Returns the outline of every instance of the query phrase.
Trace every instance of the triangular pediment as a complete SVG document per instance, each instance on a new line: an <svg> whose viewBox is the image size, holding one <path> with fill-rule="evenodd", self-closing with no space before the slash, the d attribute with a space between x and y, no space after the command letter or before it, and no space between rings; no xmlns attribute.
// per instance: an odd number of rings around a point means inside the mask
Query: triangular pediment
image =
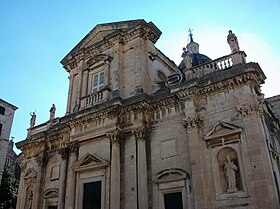
<svg viewBox="0 0 280 209"><path fill-rule="evenodd" d="M219 121L213 128L210 132L209 132L203 137L205 140L209 140L214 138L218 138L226 136L240 132L241 132L242 128L236 125L221 121Z"/></svg>
<svg viewBox="0 0 280 209"><path fill-rule="evenodd" d="M136 20L124 21L109 23L103 24L99 24L94 27L74 48L62 59L61 63L64 64L73 57L80 51L90 48L94 46L99 45L103 42L116 35L119 34L123 33L132 29L136 27L137 26L147 24L145 20L139 19L141 20ZM154 25L152 27L156 28Z"/></svg>
<svg viewBox="0 0 280 209"><path fill-rule="evenodd" d="M29 168L26 172L24 176L25 179L32 178L36 178L37 174L35 170L31 168Z"/></svg>
<svg viewBox="0 0 280 209"><path fill-rule="evenodd" d="M73 169L76 171L86 170L91 169L101 169L106 167L110 164L107 161L101 158L96 155L87 153L85 156L84 156L78 161L73 165Z"/></svg>

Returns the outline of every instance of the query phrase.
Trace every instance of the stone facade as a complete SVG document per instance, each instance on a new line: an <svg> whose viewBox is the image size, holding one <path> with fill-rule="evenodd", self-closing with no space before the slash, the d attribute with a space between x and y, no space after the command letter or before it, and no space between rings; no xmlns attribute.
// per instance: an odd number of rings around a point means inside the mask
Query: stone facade
<svg viewBox="0 0 280 209"><path fill-rule="evenodd" d="M52 116L47 123L31 126L26 139L17 143L17 147L22 150L24 158L21 165L22 171L17 205L17 209L74 209L91 208L108 209L152 209L229 208L274 209L279 208L279 127L279 121L274 115L259 89L266 78L258 63L246 63L244 52L238 50L229 55L194 66L187 64L185 69L179 68L154 46L161 33L153 23L142 20L136 20L97 25L60 61L69 74L69 87L67 111L66 116L58 118Z"/></svg>
<svg viewBox="0 0 280 209"><path fill-rule="evenodd" d="M17 107L1 99L0 100L0 184L1 182L2 176L4 168L6 162L7 152L8 154L8 159L10 160L9 150L10 146L9 139L13 121L15 111L17 110Z"/></svg>

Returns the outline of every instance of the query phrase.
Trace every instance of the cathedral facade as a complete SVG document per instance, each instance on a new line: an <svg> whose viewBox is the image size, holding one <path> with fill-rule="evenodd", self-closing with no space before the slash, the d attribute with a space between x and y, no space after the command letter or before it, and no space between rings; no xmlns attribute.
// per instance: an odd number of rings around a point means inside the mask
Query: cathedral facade
<svg viewBox="0 0 280 209"><path fill-rule="evenodd" d="M279 119L259 89L266 78L258 63L246 63L246 53L240 50L237 38L233 32L229 31L227 41L232 53L214 60L199 52L199 46L190 34L190 42L184 49L179 67L154 46L162 32L152 23L141 20L135 20L96 25L60 62L69 74L69 90L66 116L59 118L55 116L55 105L51 108L49 121L39 125L35 124L36 114L32 115L26 139L17 143L17 147L22 150L21 177L18 196L17 209L195 209L225 208L252 209L279 209L279 186L280 180L279 163ZM279 103L275 102L274 106L279 107Z"/></svg>

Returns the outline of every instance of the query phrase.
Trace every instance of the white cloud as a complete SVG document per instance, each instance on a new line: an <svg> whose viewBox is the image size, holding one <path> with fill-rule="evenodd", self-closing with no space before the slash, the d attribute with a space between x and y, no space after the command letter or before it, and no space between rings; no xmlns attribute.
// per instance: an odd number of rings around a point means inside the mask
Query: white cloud
<svg viewBox="0 0 280 209"><path fill-rule="evenodd" d="M256 35L252 34L252 33L236 31L233 28L233 31L238 38L240 49L244 51L247 55L247 62L257 62L260 66L264 72L267 77L264 85L262 85L262 91L266 97L270 97L275 95L280 94L280 84L278 84L280 81L280 55L275 52L266 42ZM230 54L230 49L227 43L227 36L229 28L218 27L214 26L201 26L198 30L193 32L194 36L194 41L200 44L200 53L204 54L212 59L216 59L220 57L225 55ZM181 61L182 48L186 46L189 41L188 39L188 35L186 31L177 31L164 34L164 31L160 40L158 41L157 46L161 51L178 65Z"/></svg>

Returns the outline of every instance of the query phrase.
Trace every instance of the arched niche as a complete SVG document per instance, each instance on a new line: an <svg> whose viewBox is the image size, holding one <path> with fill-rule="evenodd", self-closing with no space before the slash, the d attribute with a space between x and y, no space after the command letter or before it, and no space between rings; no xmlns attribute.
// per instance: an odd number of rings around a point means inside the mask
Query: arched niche
<svg viewBox="0 0 280 209"><path fill-rule="evenodd" d="M237 152L232 148L230 147L225 147L218 152L217 156L217 160L219 171L219 176L221 184L221 189L223 193L230 193L239 191L243 190L241 175L240 170L240 165Z"/></svg>

